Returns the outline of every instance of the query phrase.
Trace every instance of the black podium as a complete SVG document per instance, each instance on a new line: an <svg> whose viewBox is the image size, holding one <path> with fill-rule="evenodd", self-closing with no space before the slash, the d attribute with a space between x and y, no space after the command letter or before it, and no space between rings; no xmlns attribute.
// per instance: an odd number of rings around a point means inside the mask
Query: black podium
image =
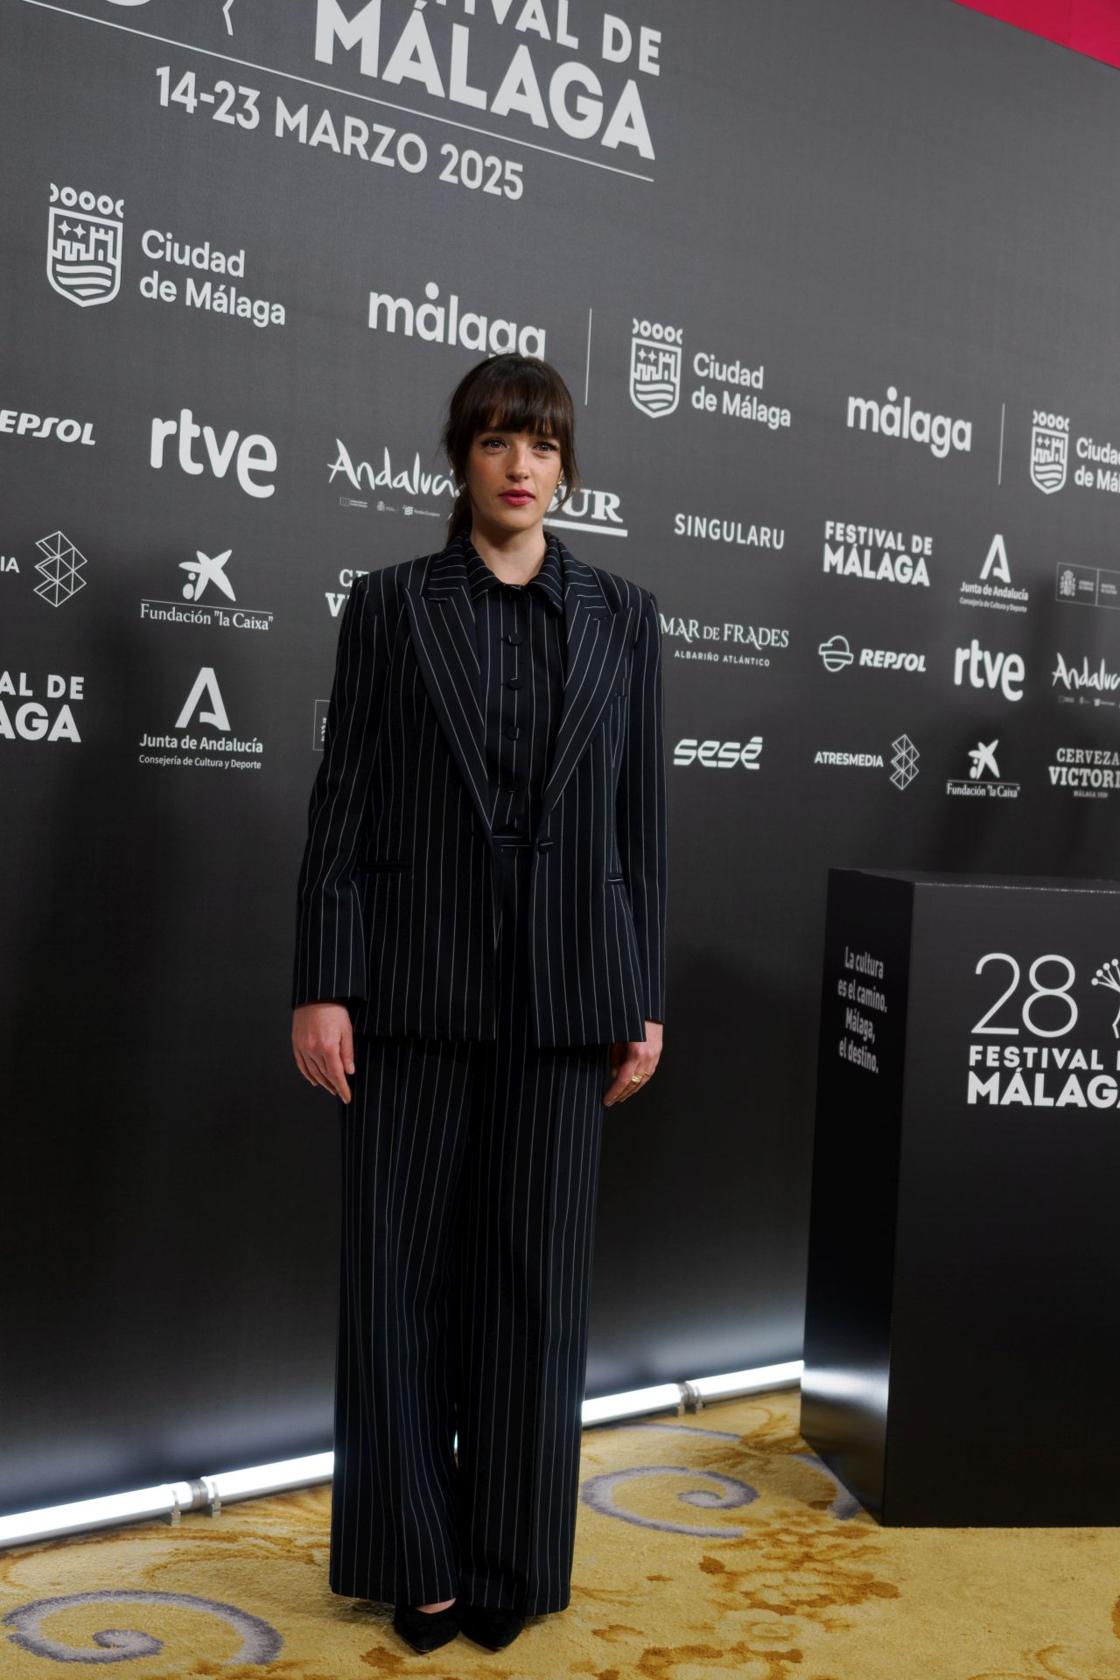
<svg viewBox="0 0 1120 1680"><path fill-rule="evenodd" d="M865 1508L886 1525L977 1526L1112 1525L1120 1515L1120 882L833 870L829 882L812 1189L801 1434Z"/></svg>

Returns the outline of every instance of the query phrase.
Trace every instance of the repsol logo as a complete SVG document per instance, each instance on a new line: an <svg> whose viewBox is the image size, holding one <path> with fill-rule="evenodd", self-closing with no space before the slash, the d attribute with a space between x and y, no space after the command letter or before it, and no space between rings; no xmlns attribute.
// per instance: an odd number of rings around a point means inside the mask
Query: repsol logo
<svg viewBox="0 0 1120 1680"><path fill-rule="evenodd" d="M896 671L924 673L926 669L925 655L913 652L905 652L868 648L863 648L860 653L859 666Z"/></svg>
<svg viewBox="0 0 1120 1680"><path fill-rule="evenodd" d="M709 740L700 741L693 738L683 738L675 745L673 763L684 767L698 762L705 768L732 768L739 765L748 770L758 771L763 747L763 737L757 734L746 742Z"/></svg>
<svg viewBox="0 0 1120 1680"><path fill-rule="evenodd" d="M1 409L0 414L0 431L17 435L44 438L54 435L57 440L66 443L80 443L84 445L95 445L92 422L54 416L43 418L32 412Z"/></svg>

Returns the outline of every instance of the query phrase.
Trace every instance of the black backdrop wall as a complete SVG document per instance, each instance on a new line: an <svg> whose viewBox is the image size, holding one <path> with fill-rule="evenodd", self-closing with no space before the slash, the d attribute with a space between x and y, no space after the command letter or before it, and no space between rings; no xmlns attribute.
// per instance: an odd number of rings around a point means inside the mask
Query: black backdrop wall
<svg viewBox="0 0 1120 1680"><path fill-rule="evenodd" d="M671 778L670 983L665 1053L655 1085L611 1116L605 1149L588 1392L796 1357L800 1349L823 901L828 864L1112 874L1117 832L1120 407L1115 378L1120 227L1108 204L1120 109L1116 73L941 0L662 3L492 0L416 9L399 0L6 2L1 13L0 112L9 175L0 282L6 356L0 425L4 486L0 564L0 922L5 1116L0 1501L7 1510L329 1446L336 1275L337 1113L298 1077L288 1047L293 890L342 603L354 573L438 548L452 495L435 444L446 394L479 355L518 344L557 363L575 394L587 492L554 520L574 552L653 587L662 609Z"/></svg>

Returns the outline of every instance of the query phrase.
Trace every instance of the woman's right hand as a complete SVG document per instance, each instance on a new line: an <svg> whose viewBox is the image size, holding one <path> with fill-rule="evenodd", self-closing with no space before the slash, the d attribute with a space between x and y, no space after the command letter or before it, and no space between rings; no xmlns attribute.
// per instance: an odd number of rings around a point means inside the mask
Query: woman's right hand
<svg viewBox="0 0 1120 1680"><path fill-rule="evenodd" d="M352 1024L346 1005L330 1001L319 1001L296 1007L293 1012L292 1047L298 1068L308 1082L323 1087L348 1104L352 1095L345 1075L355 1073Z"/></svg>

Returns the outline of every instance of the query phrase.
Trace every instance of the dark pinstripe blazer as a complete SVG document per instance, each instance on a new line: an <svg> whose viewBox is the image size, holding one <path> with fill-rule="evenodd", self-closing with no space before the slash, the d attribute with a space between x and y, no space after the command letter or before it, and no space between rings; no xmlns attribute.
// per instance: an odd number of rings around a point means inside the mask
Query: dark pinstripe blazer
<svg viewBox="0 0 1120 1680"><path fill-rule="evenodd" d="M460 550L451 544L436 553L386 567L356 579L342 616L323 756L310 796L308 831L298 882L293 1005L330 998L348 1003L355 1032L468 1039L495 1037L494 953L500 913L489 808L481 682L473 613ZM563 705L545 781L531 865L532 1022L540 1047L642 1039L645 1020L665 1019L666 809L660 633L656 599L647 588L579 560L562 544L566 661Z"/></svg>

